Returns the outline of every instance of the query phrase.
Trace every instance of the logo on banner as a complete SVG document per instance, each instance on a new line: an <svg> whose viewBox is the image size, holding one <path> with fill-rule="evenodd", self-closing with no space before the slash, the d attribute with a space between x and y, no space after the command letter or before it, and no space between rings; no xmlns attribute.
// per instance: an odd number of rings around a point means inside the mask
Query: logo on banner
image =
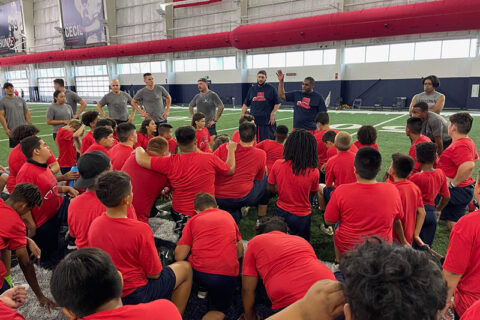
<svg viewBox="0 0 480 320"><path fill-rule="evenodd" d="M297 106L299 106L306 109L310 109L311 108L310 104L311 98L305 97L303 97L302 100L297 102Z"/></svg>
<svg viewBox="0 0 480 320"><path fill-rule="evenodd" d="M257 92L257 96L252 99L254 101L266 101L265 94L264 92Z"/></svg>

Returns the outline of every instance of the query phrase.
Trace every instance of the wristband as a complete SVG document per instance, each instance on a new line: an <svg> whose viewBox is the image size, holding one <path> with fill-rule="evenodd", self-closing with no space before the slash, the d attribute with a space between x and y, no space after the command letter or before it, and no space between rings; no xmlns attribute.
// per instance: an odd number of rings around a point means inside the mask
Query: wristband
<svg viewBox="0 0 480 320"><path fill-rule="evenodd" d="M452 182L451 180L449 183L449 188L456 188L456 187Z"/></svg>

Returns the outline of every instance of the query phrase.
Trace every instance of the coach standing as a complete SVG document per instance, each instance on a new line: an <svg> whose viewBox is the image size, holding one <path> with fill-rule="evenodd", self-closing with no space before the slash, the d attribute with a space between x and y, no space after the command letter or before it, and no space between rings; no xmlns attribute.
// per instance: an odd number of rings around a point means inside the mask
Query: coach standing
<svg viewBox="0 0 480 320"><path fill-rule="evenodd" d="M322 96L316 92L313 92L315 81L312 77L306 77L303 81L302 86L302 90L300 91L285 92L284 87L284 80L285 74L283 74L282 70L277 70L277 76L279 81L278 90L280 98L288 102L294 102L293 127L294 129L304 129L312 133L316 132L317 126L315 120L317 113L322 112L327 112L325 102Z"/></svg>
<svg viewBox="0 0 480 320"><path fill-rule="evenodd" d="M164 87L154 84L154 78L151 73L146 73L143 75L146 86L138 91L131 102L132 107L140 113L145 118L151 118L157 124L157 133L154 135L158 135L158 128L160 124L167 122L167 118L170 110L171 101L172 101L171 97ZM144 105L145 111L140 108L139 105ZM164 96L166 101L165 106L163 100Z"/></svg>
<svg viewBox="0 0 480 320"><path fill-rule="evenodd" d="M9 144L10 148L14 148L19 142L15 141L11 138L11 133L16 126L27 124L31 124L31 117L30 112L26 104L25 100L21 98L14 95L14 86L10 83L6 82L3 87L6 96L0 100L0 122L4 129L6 134L9 138Z"/></svg>
<svg viewBox="0 0 480 320"><path fill-rule="evenodd" d="M111 91L102 98L97 104L97 109L100 114L105 118L109 118L114 119L118 124L126 122L131 122L134 118L136 110L133 107L130 117L128 114L127 104L131 104L132 98L129 94L120 90L120 84L118 80L112 80L110 87L111 87ZM108 117L103 110L103 106L107 105L109 113Z"/></svg>
<svg viewBox="0 0 480 320"><path fill-rule="evenodd" d="M215 139L217 134L216 127L217 122L221 116L224 109L224 105L216 92L209 90L208 82L206 78L201 78L197 81L198 85L198 88L200 92L193 98L189 105L189 110L192 117L193 117L195 107L197 112L202 112L205 116L206 125L213 145Z"/></svg>
<svg viewBox="0 0 480 320"><path fill-rule="evenodd" d="M64 93L65 94L66 104L70 106L72 110L74 115L73 118L75 119L79 119L79 117L85 109L87 106L87 104L84 99L79 96L76 92L69 90L67 90L64 86L64 80L62 79L55 79L54 82L54 89ZM81 104L80 105L80 108L77 112L77 103Z"/></svg>
<svg viewBox="0 0 480 320"><path fill-rule="evenodd" d="M275 139L274 135L276 127L275 115L280 106L279 98L276 89L271 85L266 83L267 77L266 71L260 70L257 74L257 81L256 85L251 86L244 101L242 108L241 115L242 117L250 106L250 112L255 118L255 123L257 127L257 143L266 139Z"/></svg>

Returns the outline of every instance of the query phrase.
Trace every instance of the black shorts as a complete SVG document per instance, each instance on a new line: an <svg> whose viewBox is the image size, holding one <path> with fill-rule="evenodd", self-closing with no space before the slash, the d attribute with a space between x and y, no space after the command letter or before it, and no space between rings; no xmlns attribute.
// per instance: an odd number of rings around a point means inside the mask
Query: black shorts
<svg viewBox="0 0 480 320"><path fill-rule="evenodd" d="M123 305L133 305L143 303L147 303L159 299L170 299L176 284L176 278L175 274L171 268L166 265L162 270L158 279L148 279L147 284L143 286L138 288L134 291L122 299Z"/></svg>
<svg viewBox="0 0 480 320"><path fill-rule="evenodd" d="M220 275L201 272L193 269L193 273L194 281L201 287L205 288L208 293L209 311L219 311L226 314L233 303L234 295L237 283L237 278L232 276Z"/></svg>
<svg viewBox="0 0 480 320"><path fill-rule="evenodd" d="M450 199L446 207L442 211L440 219L445 220L456 222L465 215L467 206L473 198L474 184L469 186L452 188L449 188L450 194Z"/></svg>
<svg viewBox="0 0 480 320"><path fill-rule="evenodd" d="M333 194L334 188L332 187L324 187L323 191L323 195L325 203L325 205L327 205L331 197L332 192Z"/></svg>
<svg viewBox="0 0 480 320"><path fill-rule="evenodd" d="M216 127L216 123L211 126L210 127L206 126L210 136L216 136L217 134Z"/></svg>

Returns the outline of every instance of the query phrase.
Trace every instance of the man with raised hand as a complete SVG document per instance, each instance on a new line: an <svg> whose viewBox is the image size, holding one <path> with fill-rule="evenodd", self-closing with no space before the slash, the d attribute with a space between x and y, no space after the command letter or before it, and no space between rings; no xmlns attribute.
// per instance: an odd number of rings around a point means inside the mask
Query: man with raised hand
<svg viewBox="0 0 480 320"><path fill-rule="evenodd" d="M127 105L131 104L132 98L129 94L120 90L120 83L117 79L112 80L110 85L111 91L102 98L97 104L97 109L100 114L105 118L110 118L114 120L119 124L126 122L132 122L135 116L136 109L132 107L132 111L129 117L128 112ZM103 109L106 104L108 109L109 114L107 116Z"/></svg>

